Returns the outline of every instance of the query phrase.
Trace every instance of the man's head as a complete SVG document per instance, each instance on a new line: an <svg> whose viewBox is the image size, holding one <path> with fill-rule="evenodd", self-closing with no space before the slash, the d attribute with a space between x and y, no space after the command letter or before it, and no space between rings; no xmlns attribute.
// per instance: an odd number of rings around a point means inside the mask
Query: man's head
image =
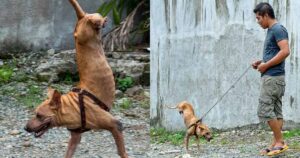
<svg viewBox="0 0 300 158"><path fill-rule="evenodd" d="M262 2L257 5L256 6L254 10L252 11L256 14L256 18L259 25L264 29L269 28L270 24L270 21L275 20L275 16L274 11L272 7L269 3Z"/></svg>

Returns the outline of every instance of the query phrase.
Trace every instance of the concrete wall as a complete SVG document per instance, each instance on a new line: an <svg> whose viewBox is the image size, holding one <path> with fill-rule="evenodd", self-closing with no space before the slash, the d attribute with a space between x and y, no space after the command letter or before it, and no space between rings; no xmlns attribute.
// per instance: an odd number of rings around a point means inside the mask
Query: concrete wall
<svg viewBox="0 0 300 158"><path fill-rule="evenodd" d="M151 124L163 126L170 130L179 130L184 128L183 121L177 111L165 108L164 105L174 105L183 100L191 102L194 106L197 116L201 116L223 95L245 70L254 59L261 59L262 55L263 43L266 33L256 22L255 15L252 10L260 1L254 0L163 0L153 0L151 3L151 45ZM260 74L255 70L251 69L209 114L203 119L209 126L221 129L231 128L254 124L258 123L258 119L256 114L260 87ZM284 119L293 122L300 123L300 70L299 65L300 47L300 30L300 18L299 13L300 1L296 0L270 0L268 1L274 8L278 21L284 25L288 29L290 40L291 54L286 61L286 91L283 101L284 106L283 109Z"/></svg>
<svg viewBox="0 0 300 158"><path fill-rule="evenodd" d="M76 20L75 10L70 5L68 0L21 0L0 0L0 50L7 51L18 49L46 49L50 48L63 49L67 49L74 48L74 41L72 33L73 33ZM93 13L97 11L97 8L106 0L78 0L84 10L89 13ZM108 30L110 26L105 30Z"/></svg>

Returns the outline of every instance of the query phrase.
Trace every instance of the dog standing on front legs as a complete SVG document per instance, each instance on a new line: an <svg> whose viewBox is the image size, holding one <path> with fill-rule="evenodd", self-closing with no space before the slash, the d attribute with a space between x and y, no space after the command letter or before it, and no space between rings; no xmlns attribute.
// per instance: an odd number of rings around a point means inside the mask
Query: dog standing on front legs
<svg viewBox="0 0 300 158"><path fill-rule="evenodd" d="M191 136L195 136L196 138L196 139L198 150L200 149L199 140L200 137L204 137L207 141L210 141L212 138L211 132L207 125L203 124L202 121L195 116L194 110L192 105L186 101L182 101L175 107L167 107L173 109L178 109L179 113L184 116L183 117L185 125L187 128L186 134L184 139L184 143L186 148L186 152L188 152L189 139Z"/></svg>
<svg viewBox="0 0 300 158"><path fill-rule="evenodd" d="M108 112L111 108L113 104L115 92L115 84L113 74L104 54L100 33L106 22L106 18L101 16L100 14L88 14L84 12L76 0L69 0L75 10L78 19L74 33L76 48L76 57L80 80L78 85L75 90L73 90L63 95L51 88L48 89L48 98L36 108L35 113L36 115L33 119L29 120L25 128L26 131L35 133L35 137L39 137L45 133L49 129L53 127L61 127L63 126L70 130L71 137L68 146L67 152L65 156L67 158L71 158L73 155L77 146L80 142L82 133L91 129L105 129L110 131L114 137L119 156L123 158L128 158L127 154L125 150L124 140L122 132L122 124ZM104 105L104 107L99 105Z"/></svg>

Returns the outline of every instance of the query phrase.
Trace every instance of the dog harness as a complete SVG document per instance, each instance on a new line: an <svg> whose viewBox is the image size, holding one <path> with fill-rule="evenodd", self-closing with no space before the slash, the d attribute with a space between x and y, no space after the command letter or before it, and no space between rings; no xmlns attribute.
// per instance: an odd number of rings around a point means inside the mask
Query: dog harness
<svg viewBox="0 0 300 158"><path fill-rule="evenodd" d="M86 118L85 111L84 100L84 96L86 96L93 100L95 104L96 104L101 108L106 111L109 112L109 110L110 110L106 104L105 104L95 96L91 93L83 89L79 88L72 88L72 92L78 93L79 106L81 119L81 127L80 127L76 129L68 129L69 131L78 133L82 133L91 130L86 128Z"/></svg>
<svg viewBox="0 0 300 158"><path fill-rule="evenodd" d="M197 124L201 122L201 119L198 120L194 123L189 126L188 129L192 128L190 127L195 127L194 131L194 135L198 136L197 135L196 131L197 127Z"/></svg>

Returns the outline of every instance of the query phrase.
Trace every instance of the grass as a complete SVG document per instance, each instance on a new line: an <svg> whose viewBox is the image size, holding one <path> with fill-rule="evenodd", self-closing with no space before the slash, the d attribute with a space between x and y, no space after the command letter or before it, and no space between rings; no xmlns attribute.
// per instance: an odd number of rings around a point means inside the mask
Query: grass
<svg viewBox="0 0 300 158"><path fill-rule="evenodd" d="M149 99L145 99L140 102L140 106L145 109L149 109L150 107L150 100Z"/></svg>
<svg viewBox="0 0 300 158"><path fill-rule="evenodd" d="M74 74L70 73L72 72L67 71L67 72L59 74L58 75L60 81L66 84L72 85L73 84L75 83L73 82L78 82L79 80L79 75L78 73Z"/></svg>
<svg viewBox="0 0 300 158"><path fill-rule="evenodd" d="M151 143L157 143L161 144L162 143L166 143L168 142L174 145L179 146L177 145L181 145L184 143L185 131L173 132L167 131L166 129L162 128L151 128L150 131ZM191 136L190 139L189 144L193 144L197 142L196 141L195 137ZM206 142L206 140L202 137L198 140L200 140L200 144L202 144Z"/></svg>
<svg viewBox="0 0 300 158"><path fill-rule="evenodd" d="M300 142L296 141L294 142L292 142L287 145L292 149L296 150L300 152Z"/></svg>
<svg viewBox="0 0 300 158"><path fill-rule="evenodd" d="M131 99L127 98L123 98L121 103L118 105L123 109L128 109L132 107L133 105L133 103Z"/></svg>
<svg viewBox="0 0 300 158"><path fill-rule="evenodd" d="M229 144L229 141L225 138L223 138L220 143L222 144L220 145L224 145Z"/></svg>
<svg viewBox="0 0 300 158"><path fill-rule="evenodd" d="M3 66L1 66L0 69L0 82L4 82L7 83L10 79L12 76L13 72L13 68L9 66L5 65Z"/></svg>
<svg viewBox="0 0 300 158"><path fill-rule="evenodd" d="M151 141L153 141L153 143L164 143L169 142L174 145L179 145L183 144L185 133L186 132L170 132L165 130L167 129L161 128L152 128L151 127L150 132Z"/></svg>
<svg viewBox="0 0 300 158"><path fill-rule="evenodd" d="M283 134L284 139L287 139L292 138L297 136L300 137L300 129L296 129L289 131L285 131Z"/></svg>
<svg viewBox="0 0 300 158"><path fill-rule="evenodd" d="M39 105L42 101L42 99L40 95L44 93L42 93L43 91L37 86L31 85L27 88L29 89L27 93L26 92L26 96L21 96L17 97L17 100L21 103L28 107L33 108Z"/></svg>

